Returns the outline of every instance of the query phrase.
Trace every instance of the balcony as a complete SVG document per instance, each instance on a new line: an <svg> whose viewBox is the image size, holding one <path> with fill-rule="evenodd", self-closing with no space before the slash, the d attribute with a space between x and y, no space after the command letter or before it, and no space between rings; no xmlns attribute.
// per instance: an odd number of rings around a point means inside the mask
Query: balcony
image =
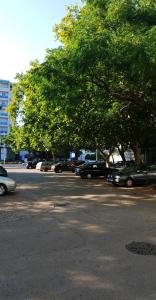
<svg viewBox="0 0 156 300"><path fill-rule="evenodd" d="M8 118L8 113L6 112L0 112L0 118Z"/></svg>
<svg viewBox="0 0 156 300"><path fill-rule="evenodd" d="M0 126L8 126L9 125L8 121L0 121Z"/></svg>
<svg viewBox="0 0 156 300"><path fill-rule="evenodd" d="M8 131L0 131L0 136L6 136L8 133Z"/></svg>

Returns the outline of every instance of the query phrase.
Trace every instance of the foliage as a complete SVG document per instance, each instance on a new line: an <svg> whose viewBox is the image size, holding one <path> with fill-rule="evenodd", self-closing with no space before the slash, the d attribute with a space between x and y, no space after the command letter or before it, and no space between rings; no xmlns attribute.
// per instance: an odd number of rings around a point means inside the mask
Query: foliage
<svg viewBox="0 0 156 300"><path fill-rule="evenodd" d="M155 35L156 31L156 2L152 0L145 1L141 0L89 0L84 2L84 6L80 9L76 6L69 7L67 14L62 20L60 24L56 25L54 30L58 39L62 42L63 46L56 49L48 50L44 62L40 65L37 61L31 66L29 71L24 75L18 75L19 82L16 88L14 99L9 109L14 120L19 110L22 111L23 119L23 139L26 146L39 150L55 151L62 148L64 152L68 149L76 149L84 147L100 148L101 152L104 143L112 149L121 145L122 155L127 147L131 147L134 151L136 163L139 163L139 147L155 135L156 107L156 57L155 53L156 45ZM26 100L21 98L21 93L25 95Z"/></svg>

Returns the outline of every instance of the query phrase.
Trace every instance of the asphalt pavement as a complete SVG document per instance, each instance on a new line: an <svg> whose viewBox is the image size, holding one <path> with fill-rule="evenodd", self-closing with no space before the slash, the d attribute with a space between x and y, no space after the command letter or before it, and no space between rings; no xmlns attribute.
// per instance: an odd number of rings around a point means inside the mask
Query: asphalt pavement
<svg viewBox="0 0 156 300"><path fill-rule="evenodd" d="M0 198L0 300L106 300L156 300L156 255L138 255L127 250L126 245L132 242L147 242L156 245L156 195L154 186L128 188L114 187L103 179L82 180L71 173L56 174L51 172L42 173L36 170L28 170L23 167L17 168L8 167L8 175L17 181L17 191L13 194L9 194Z"/></svg>

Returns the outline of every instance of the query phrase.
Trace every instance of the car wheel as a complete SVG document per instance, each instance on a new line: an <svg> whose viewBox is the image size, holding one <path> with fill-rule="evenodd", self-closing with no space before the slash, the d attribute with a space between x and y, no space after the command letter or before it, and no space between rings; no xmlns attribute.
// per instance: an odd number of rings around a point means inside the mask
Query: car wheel
<svg viewBox="0 0 156 300"><path fill-rule="evenodd" d="M58 173L62 173L62 169L60 167L58 170Z"/></svg>
<svg viewBox="0 0 156 300"><path fill-rule="evenodd" d="M3 184L0 184L0 196L4 195L4 193L5 195L7 191L7 187Z"/></svg>
<svg viewBox="0 0 156 300"><path fill-rule="evenodd" d="M133 185L133 180L130 178L127 179L125 185L126 183L126 187L132 187Z"/></svg>
<svg viewBox="0 0 156 300"><path fill-rule="evenodd" d="M81 179L86 179L86 174L82 174L80 175Z"/></svg>
<svg viewBox="0 0 156 300"><path fill-rule="evenodd" d="M47 172L49 170L46 168L45 167L44 172Z"/></svg>

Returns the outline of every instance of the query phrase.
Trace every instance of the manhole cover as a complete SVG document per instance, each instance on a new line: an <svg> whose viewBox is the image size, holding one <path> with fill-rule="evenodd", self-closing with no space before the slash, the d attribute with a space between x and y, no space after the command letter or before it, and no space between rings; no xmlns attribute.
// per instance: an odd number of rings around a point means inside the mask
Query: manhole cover
<svg viewBox="0 0 156 300"><path fill-rule="evenodd" d="M126 249L131 252L136 254L145 255L156 255L156 245L150 243L142 242L136 242L134 241L126 245Z"/></svg>

